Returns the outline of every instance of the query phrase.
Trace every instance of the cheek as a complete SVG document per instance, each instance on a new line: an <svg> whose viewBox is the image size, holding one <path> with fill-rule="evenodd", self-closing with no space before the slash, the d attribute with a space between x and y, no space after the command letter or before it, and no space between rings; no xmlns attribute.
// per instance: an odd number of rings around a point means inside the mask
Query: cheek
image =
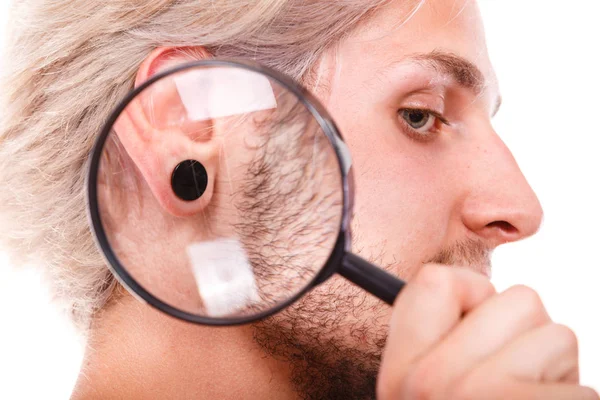
<svg viewBox="0 0 600 400"><path fill-rule="evenodd" d="M410 246L412 250L420 249L425 250L432 244L438 243L445 237L445 226L449 218L449 211L444 194L439 192L435 181L428 180L432 167L411 163L411 158L378 150L368 155L355 146L356 160L356 217L360 222L362 230L361 234L370 233L373 240L390 242L391 247L399 247Z"/></svg>
<svg viewBox="0 0 600 400"><path fill-rule="evenodd" d="M338 121L352 154L356 189L355 197L354 234L357 246L375 254L383 253L387 259L382 261L402 264L403 268L408 268L435 254L444 243L453 207L453 195L446 176L447 167L442 157L437 157L435 146L418 144L408 139L392 121L386 121L379 116L358 113L339 114Z"/></svg>

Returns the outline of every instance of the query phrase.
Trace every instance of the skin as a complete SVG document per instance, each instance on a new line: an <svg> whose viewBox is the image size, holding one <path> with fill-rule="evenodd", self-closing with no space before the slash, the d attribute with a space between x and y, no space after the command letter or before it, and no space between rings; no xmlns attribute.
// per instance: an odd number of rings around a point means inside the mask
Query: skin
<svg viewBox="0 0 600 400"><path fill-rule="evenodd" d="M543 210L511 154L492 127L491 119L499 103L499 90L488 56L476 2L466 0L461 8L454 0L427 1L407 23L402 23L408 13L405 1L392 2L322 59L319 69L326 84L314 89L337 122L352 153L356 186L353 250L410 282L391 308L335 276L288 309L263 323L222 329L187 324L153 310L123 293L100 313L90 333L89 347L73 398L218 398L223 399L370 398L376 389L379 399L509 398L514 399L598 399L595 393L578 385L577 340L568 328L552 323L534 290L519 286L497 294L485 275L490 274L489 255L496 246L528 237L538 231ZM170 227L176 216L233 217L219 214L222 193L218 185L224 176L215 139L178 136L166 143L142 137L140 129L119 129L119 139L139 171L143 197L151 200L152 208L138 209L139 223L145 215L162 215ZM191 203L179 202L170 191L167 178L177 163L186 158L203 159L212 183L201 200ZM187 60L185 56L173 56L172 49L156 49L139 69L138 84L159 70ZM149 161L140 155L172 145L161 157ZM404 117L426 121L426 130L412 130ZM173 243L189 238L189 232L180 225L179 236L169 235ZM234 157L243 158L242 148L232 142ZM130 118L130 127L139 127L139 112ZM157 276L169 279L165 271L156 270ZM165 249L147 248L158 255ZM208 232L200 232L201 239L209 238ZM167 280L165 286L178 284Z"/></svg>

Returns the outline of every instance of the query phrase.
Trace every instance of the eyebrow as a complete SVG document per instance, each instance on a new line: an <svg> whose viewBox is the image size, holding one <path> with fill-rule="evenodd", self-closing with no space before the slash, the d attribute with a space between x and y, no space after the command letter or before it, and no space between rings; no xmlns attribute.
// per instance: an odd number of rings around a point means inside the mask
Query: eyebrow
<svg viewBox="0 0 600 400"><path fill-rule="evenodd" d="M487 86L485 78L481 70L465 58L453 53L437 50L427 53L418 53L407 56L400 61L396 61L390 64L388 68L398 63L413 62L421 64L438 72L449 76L459 85L471 91L476 95L480 95L484 91ZM501 96L497 97L492 116L498 112L502 102Z"/></svg>

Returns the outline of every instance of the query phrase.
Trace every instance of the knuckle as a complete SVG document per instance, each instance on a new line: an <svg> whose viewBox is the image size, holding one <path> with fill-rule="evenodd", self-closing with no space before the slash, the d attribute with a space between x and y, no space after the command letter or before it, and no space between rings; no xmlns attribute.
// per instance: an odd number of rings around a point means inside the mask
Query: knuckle
<svg viewBox="0 0 600 400"><path fill-rule="evenodd" d="M524 313L527 318L531 318L537 320L547 319L547 314L541 298L537 292L531 288L523 285L516 285L507 290L516 300L519 305L517 309Z"/></svg>
<svg viewBox="0 0 600 400"><path fill-rule="evenodd" d="M455 279L450 268L439 265L432 264L428 264L421 268L415 280L415 282L431 290L435 293L444 297L449 296L454 292L454 283Z"/></svg>
<svg viewBox="0 0 600 400"><path fill-rule="evenodd" d="M600 400L600 396L598 394L594 389L587 387L581 387L581 396L576 398L578 399L587 400Z"/></svg>
<svg viewBox="0 0 600 400"><path fill-rule="evenodd" d="M436 285L443 281L440 276L444 274L444 270L443 266L435 264L425 264L419 271L415 280L421 283L426 284Z"/></svg>
<svg viewBox="0 0 600 400"><path fill-rule="evenodd" d="M497 292L495 287L489 279L485 278L484 278L479 282L481 282L480 284L487 298L488 297L495 295Z"/></svg>
<svg viewBox="0 0 600 400"><path fill-rule="evenodd" d="M479 275L472 271L467 269L447 266L439 264L426 264L421 269L413 281L422 288L430 292L433 297L444 303L452 304L459 296L468 296L485 299L491 297L497 293L495 288L489 279Z"/></svg>
<svg viewBox="0 0 600 400"><path fill-rule="evenodd" d="M560 346L566 350L577 353L578 349L578 340L577 336L573 330L566 326L561 324L552 324L552 336L555 337Z"/></svg>

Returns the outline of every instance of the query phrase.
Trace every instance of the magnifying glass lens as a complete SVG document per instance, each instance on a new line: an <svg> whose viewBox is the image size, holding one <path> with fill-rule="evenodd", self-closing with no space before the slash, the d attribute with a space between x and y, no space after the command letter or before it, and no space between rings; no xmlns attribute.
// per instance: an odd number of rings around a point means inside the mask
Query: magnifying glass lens
<svg viewBox="0 0 600 400"><path fill-rule="evenodd" d="M315 280L330 258L340 233L344 208L343 173L332 142L301 96L277 80L254 69L224 64L205 64L170 72L154 79L128 98L111 120L110 129L98 145L101 149L94 178L95 190L90 199L98 211L92 212L98 240L116 275L137 295L160 308L205 321L237 321L250 320L285 305L302 294Z"/></svg>

